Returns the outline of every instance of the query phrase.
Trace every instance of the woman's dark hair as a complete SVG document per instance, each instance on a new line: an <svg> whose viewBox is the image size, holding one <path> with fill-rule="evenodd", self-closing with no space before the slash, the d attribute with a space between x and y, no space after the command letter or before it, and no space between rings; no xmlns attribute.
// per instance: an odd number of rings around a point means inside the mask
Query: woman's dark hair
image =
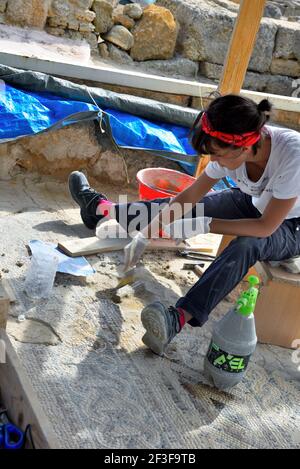
<svg viewBox="0 0 300 469"><path fill-rule="evenodd" d="M210 123L215 130L226 133L240 135L248 132L259 131L266 123L269 119L272 105L267 99L262 100L258 105L250 99L237 95L227 95L218 97L211 102L206 111L207 116ZM211 143L215 143L222 148L231 147L236 148L232 145L224 142L216 138L206 134L201 128L201 124L199 122L204 111L202 111L197 117L191 130L191 142L194 149L200 154L209 154L211 151ZM260 140L252 147L255 155L260 144Z"/></svg>

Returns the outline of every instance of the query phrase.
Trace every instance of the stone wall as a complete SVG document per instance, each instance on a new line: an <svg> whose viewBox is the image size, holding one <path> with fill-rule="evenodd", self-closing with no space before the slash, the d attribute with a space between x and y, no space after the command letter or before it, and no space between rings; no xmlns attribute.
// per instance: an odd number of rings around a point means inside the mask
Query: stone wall
<svg viewBox="0 0 300 469"><path fill-rule="evenodd" d="M90 44L92 53L104 60L112 61L167 76L195 79L202 77L215 81L219 80L238 9L239 0L157 0L155 4L143 8L139 3L123 5L119 4L119 0L0 0L0 22L25 27L44 29L52 35L75 39L84 39ZM266 2L265 17L262 21L244 88L290 96L294 93L296 80L300 77L300 0L278 0Z"/></svg>
<svg viewBox="0 0 300 469"><path fill-rule="evenodd" d="M124 185L137 186L136 173L141 169L149 167L165 167L179 170L179 166L175 162L142 151L124 150L118 150L107 137L99 134L99 127L92 123L81 123L68 126L62 129L50 131L35 136L22 138L16 141L0 145L0 180L8 180L20 174L24 174L28 172L49 175L63 181L67 180L68 175L71 171L83 169L90 176L97 180L114 185Z"/></svg>
<svg viewBox="0 0 300 469"><path fill-rule="evenodd" d="M199 73L215 81L219 80L224 62L238 9L238 5L228 0L214 0L214 2L202 0L159 0L159 4L171 10L179 24L179 34L177 44L177 49L184 58L199 62ZM244 86L247 89L291 96L296 85L294 80L300 77L300 23L281 16L280 18L263 18L256 42L253 54L248 67L249 71ZM277 3L294 5L297 14L296 4L300 2L285 2L267 3L273 6ZM216 8L211 7L212 3L219 4Z"/></svg>
<svg viewBox="0 0 300 469"><path fill-rule="evenodd" d="M5 20L7 23L21 26L25 26L42 29L45 27L51 4L51 0L2 0L1 3L1 8L0 8L3 13L5 12Z"/></svg>

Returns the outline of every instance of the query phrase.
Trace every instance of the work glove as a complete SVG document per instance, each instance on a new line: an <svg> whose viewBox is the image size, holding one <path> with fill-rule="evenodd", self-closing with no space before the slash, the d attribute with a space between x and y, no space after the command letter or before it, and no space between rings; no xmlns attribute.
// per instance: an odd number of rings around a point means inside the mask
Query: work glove
<svg viewBox="0 0 300 469"><path fill-rule="evenodd" d="M171 238L175 240L177 244L178 244L184 240L194 237L199 234L206 234L210 232L210 224L213 218L207 217L199 217L195 218L185 218L176 220L168 225L164 225L164 232Z"/></svg>
<svg viewBox="0 0 300 469"><path fill-rule="evenodd" d="M179 219L168 225L165 225L162 232L177 242L175 244L180 244L183 240L191 238L199 234L206 234L210 232L210 224L213 218L207 217L200 217L194 218ZM143 233L138 232L131 241L124 249L124 272L136 265L142 256L146 248L150 242L150 239L145 237Z"/></svg>
<svg viewBox="0 0 300 469"><path fill-rule="evenodd" d="M150 242L150 239L146 238L141 232L138 232L129 244L125 246L124 251L124 272L125 272L136 265L142 256L147 246Z"/></svg>

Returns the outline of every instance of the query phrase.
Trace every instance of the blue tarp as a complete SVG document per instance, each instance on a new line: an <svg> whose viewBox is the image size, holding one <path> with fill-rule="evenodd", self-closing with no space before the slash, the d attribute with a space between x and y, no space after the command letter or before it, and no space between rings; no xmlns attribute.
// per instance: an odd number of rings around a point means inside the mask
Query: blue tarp
<svg viewBox="0 0 300 469"><path fill-rule="evenodd" d="M185 155L192 155L196 156L195 150L191 146L188 140L189 129L184 127L169 124L160 122L152 122L146 119L138 118L133 115L115 110L107 109L106 112L109 117L111 127L113 130L113 135L116 142L120 147L131 148L129 147L151 150L155 149Z"/></svg>
<svg viewBox="0 0 300 469"><path fill-rule="evenodd" d="M3 82L0 88L0 111L1 115L0 134L0 142L16 139L20 137L33 135L51 129L88 119L95 119L101 117L101 112L96 105L78 101L66 100L53 94L45 92L36 93L13 87ZM157 153L163 152L166 157L178 160L179 156L183 164L186 155L197 156L188 141L189 128L160 122L154 122L126 113L112 109L105 109L105 117L109 122L111 134L118 146L126 148L142 149ZM188 162L184 165L193 173L196 162ZM176 153L177 158L173 157Z"/></svg>
<svg viewBox="0 0 300 469"><path fill-rule="evenodd" d="M49 93L36 93L15 88L7 84L2 83L0 89L0 113L1 117L0 126L0 142L8 139L12 140L22 136L28 136L36 134L51 128L59 122L64 126L64 120L68 119L70 116L88 112L95 118L97 109L96 106L84 102L61 100L63 99Z"/></svg>
<svg viewBox="0 0 300 469"><path fill-rule="evenodd" d="M103 119L107 129L117 145L124 148L139 149L163 156L170 159L178 161L188 174L194 174L197 161L197 155L188 140L189 128L164 122L152 121L124 112L109 108L101 110L98 106L81 101L65 99L48 92L34 92L14 87L1 80L0 85L0 111L1 115L0 128L0 143L9 140L13 140L25 136L34 135L51 129L58 128L77 122L88 120Z"/></svg>
<svg viewBox="0 0 300 469"><path fill-rule="evenodd" d="M112 135L117 145L121 147L150 151L170 159L179 159L180 163L190 174L194 174L195 166L197 158L197 154L190 144L188 138L189 132L189 128L157 121L155 122L113 109L106 109L105 111L109 119Z"/></svg>

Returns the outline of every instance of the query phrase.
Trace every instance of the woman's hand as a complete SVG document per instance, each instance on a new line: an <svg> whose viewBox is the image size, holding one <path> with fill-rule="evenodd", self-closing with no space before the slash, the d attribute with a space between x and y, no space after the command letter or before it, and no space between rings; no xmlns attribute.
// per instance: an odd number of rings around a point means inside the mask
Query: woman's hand
<svg viewBox="0 0 300 469"><path fill-rule="evenodd" d="M163 227L163 233L167 235L178 244L184 240L195 236L198 234L205 234L210 232L210 224L213 218L205 217L199 217L197 218L181 219ZM124 270L125 272L138 263L150 241L142 232L139 232L124 249Z"/></svg>
<svg viewBox="0 0 300 469"><path fill-rule="evenodd" d="M124 249L125 258L124 261L124 272L135 265L140 259L149 243L151 238L157 238L161 230L165 231L165 225L162 220L172 221L178 219L180 223L182 217L194 207L218 180L209 178L204 172L193 184L175 197L170 202L151 222L151 223L135 236L129 244ZM211 220L203 216L203 231L198 231L198 234L201 233L209 232L209 224ZM180 239L185 239L189 237L187 236ZM176 206L175 214L174 211L174 207ZM197 233L193 233L194 237Z"/></svg>
<svg viewBox="0 0 300 469"><path fill-rule="evenodd" d="M179 244L183 240L191 238L199 234L206 234L210 232L210 224L213 218L207 217L199 217L197 218L192 218L180 219L175 221L164 227L164 232L171 238L175 240Z"/></svg>

